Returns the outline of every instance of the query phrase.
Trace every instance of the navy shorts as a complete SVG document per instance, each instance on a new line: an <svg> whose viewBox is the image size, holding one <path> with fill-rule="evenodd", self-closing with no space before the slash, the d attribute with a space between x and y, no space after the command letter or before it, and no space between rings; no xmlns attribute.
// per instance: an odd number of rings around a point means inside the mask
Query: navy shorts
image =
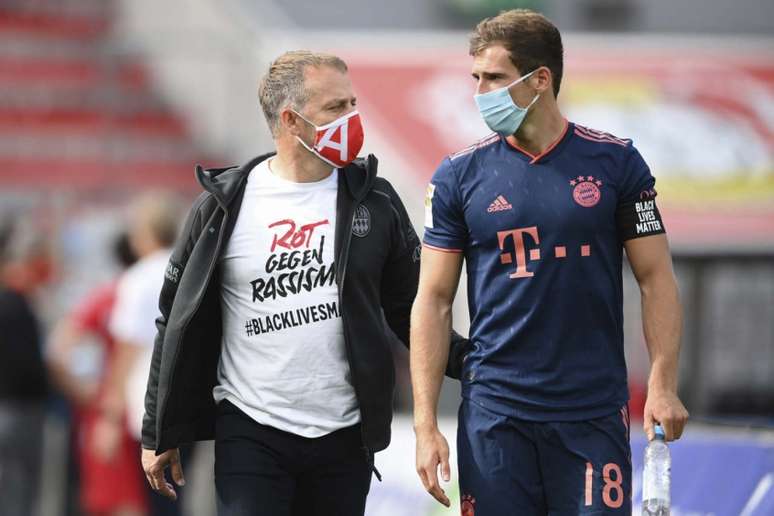
<svg viewBox="0 0 774 516"><path fill-rule="evenodd" d="M632 475L628 410L624 406L620 411L605 417L579 422L533 422L518 420L494 413L465 398L460 408L457 441L462 516L601 515L631 515Z"/></svg>

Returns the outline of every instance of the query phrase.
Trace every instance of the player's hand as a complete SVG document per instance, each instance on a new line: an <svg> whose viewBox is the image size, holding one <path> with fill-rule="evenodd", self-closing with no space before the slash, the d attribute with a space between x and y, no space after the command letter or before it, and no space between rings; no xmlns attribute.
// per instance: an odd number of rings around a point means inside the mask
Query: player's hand
<svg viewBox="0 0 774 516"><path fill-rule="evenodd" d="M450 481L449 449L447 441L437 428L430 429L416 430L416 469L424 487L436 500L447 507L451 506L450 502L444 491L440 486L438 478L438 468L440 464L442 478L446 482Z"/></svg>
<svg viewBox="0 0 774 516"><path fill-rule="evenodd" d="M166 481L165 474L165 470L169 465L172 478L179 487L185 484L178 448L168 450L157 456L154 450L146 449L142 449L141 462L147 479L154 491L170 499L177 500L177 494L172 484Z"/></svg>
<svg viewBox="0 0 774 516"><path fill-rule="evenodd" d="M644 411L644 418L643 425L649 441L655 437L654 426L657 423L661 425L664 430L666 441L672 441L680 438L688 419L689 415L684 406L675 393L670 391L653 391L648 393Z"/></svg>

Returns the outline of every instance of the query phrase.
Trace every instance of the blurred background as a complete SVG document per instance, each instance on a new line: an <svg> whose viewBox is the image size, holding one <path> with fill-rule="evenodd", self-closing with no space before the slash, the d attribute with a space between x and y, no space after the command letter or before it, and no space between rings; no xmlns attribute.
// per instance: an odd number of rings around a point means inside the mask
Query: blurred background
<svg viewBox="0 0 774 516"><path fill-rule="evenodd" d="M14 469L3 463L22 427L28 439L41 444L43 467L28 473L40 481L29 513L45 516L98 514L84 505L83 462L78 450L88 438L77 401L61 375L85 384L104 381L105 334L84 331L65 346L58 326L75 319L98 287L114 280L121 270L114 242L127 227L127 205L139 195L152 190L186 206L198 192L193 165L234 166L273 147L257 101L257 83L271 59L287 50L305 48L338 54L348 62L365 128L365 151L380 157L380 173L394 183L421 234L424 188L440 159L488 134L474 104L466 34L481 18L512 7L528 7L547 14L563 33L566 66L559 103L569 120L634 140L656 177L660 207L668 230L686 314L679 391L693 419L684 438L673 446L673 514L774 515L774 3L766 0L573 0L368 0L0 0L0 247L3 289L19 295L1 299L0 354L3 376L15 371L27 380L23 392L0 391L0 490L15 489ZM393 445L376 459L385 481L372 484L368 515L455 514L433 503L414 474L407 353L400 348L395 354L399 380ZM627 270L625 293L626 341L633 417L641 416L649 362L641 329L638 289ZM211 446L205 443L191 453L182 514L214 515ZM453 443L460 386L446 380L441 405L445 434ZM10 335L20 335L20 302L34 315L38 333L14 345ZM455 328L467 335L468 317L464 284L455 301ZM636 515L643 439L640 432L633 435ZM136 514L154 514L154 504L142 502ZM0 514L15 514L0 496ZM39 357L19 349L27 344L39 350ZM14 365L23 355L28 374ZM20 428L10 424L31 416ZM454 479L447 490L457 497Z"/></svg>

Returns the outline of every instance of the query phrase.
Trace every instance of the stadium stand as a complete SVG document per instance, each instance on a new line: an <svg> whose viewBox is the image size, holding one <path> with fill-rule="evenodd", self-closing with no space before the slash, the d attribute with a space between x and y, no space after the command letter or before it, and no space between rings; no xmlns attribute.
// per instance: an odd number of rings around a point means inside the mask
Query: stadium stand
<svg viewBox="0 0 774 516"><path fill-rule="evenodd" d="M148 72L141 61L118 51L111 42L110 33L115 13L115 3L103 0L8 0L0 5L0 180L7 186L59 187L85 189L130 186L170 187L186 190L195 187L192 170L198 156L182 118L168 107L154 91Z"/></svg>

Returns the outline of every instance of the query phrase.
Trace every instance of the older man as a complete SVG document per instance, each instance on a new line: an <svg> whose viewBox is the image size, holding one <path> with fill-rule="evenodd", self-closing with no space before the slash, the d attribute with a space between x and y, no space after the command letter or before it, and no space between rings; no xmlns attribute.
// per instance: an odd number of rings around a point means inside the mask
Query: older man
<svg viewBox="0 0 774 516"><path fill-rule="evenodd" d="M362 515L374 465L373 454L389 445L394 377L390 348L394 335L408 343L410 311L417 288L420 244L400 199L387 181L376 177L376 159L355 160L363 142L363 131L345 62L335 56L299 51L286 53L272 63L259 88L260 102L276 145L276 153L257 157L241 167L196 172L205 192L195 204L169 263L160 301L161 312L147 395L143 437L143 464L150 483L160 492L174 498L174 487L164 479L164 467L170 466L173 481L182 486L183 478L176 448L186 441L215 438L215 473L219 515ZM455 337L449 371L458 370L465 341Z"/></svg>

